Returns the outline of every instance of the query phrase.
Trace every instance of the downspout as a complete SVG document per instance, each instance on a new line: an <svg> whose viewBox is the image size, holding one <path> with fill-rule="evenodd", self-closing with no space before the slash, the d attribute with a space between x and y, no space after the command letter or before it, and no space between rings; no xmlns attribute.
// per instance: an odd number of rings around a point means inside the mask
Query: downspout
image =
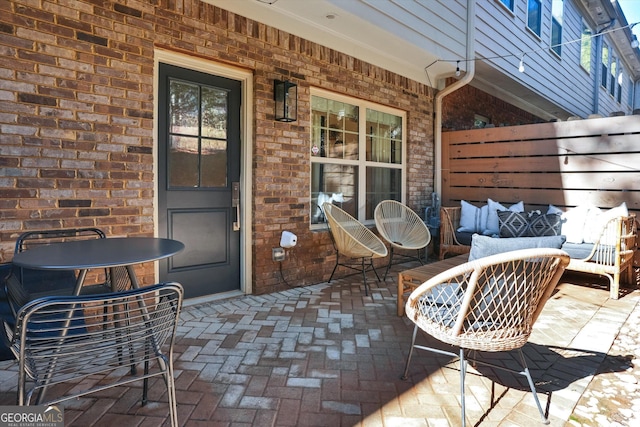
<svg viewBox="0 0 640 427"><path fill-rule="evenodd" d="M434 191L442 197L442 161L441 157L442 153L442 100L446 96L471 82L474 76L475 72L475 0L467 0L467 22L466 59L467 69L464 77L436 94L434 101Z"/></svg>

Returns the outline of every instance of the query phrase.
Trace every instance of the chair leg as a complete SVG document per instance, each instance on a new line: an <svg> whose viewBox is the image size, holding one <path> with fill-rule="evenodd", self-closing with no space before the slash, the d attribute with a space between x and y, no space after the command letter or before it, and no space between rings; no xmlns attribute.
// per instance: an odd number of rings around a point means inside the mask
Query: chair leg
<svg viewBox="0 0 640 427"><path fill-rule="evenodd" d="M386 278L389 271L391 267L394 253L393 246L391 246L390 251L389 261L384 275L383 280L384 281L386 282Z"/></svg>
<svg viewBox="0 0 640 427"><path fill-rule="evenodd" d="M526 377L534 398L536 404L541 416L541 418L544 424L549 424L550 422L545 415L538 397L533 380L528 369L524 355L521 349L518 349L519 355L520 355L521 363L524 369L522 373Z"/></svg>
<svg viewBox="0 0 640 427"><path fill-rule="evenodd" d="M365 296L368 296L368 285L366 277L366 273L365 260L364 258L361 258L361 265L363 277L364 284L365 290ZM371 262L372 264L372 259Z"/></svg>
<svg viewBox="0 0 640 427"><path fill-rule="evenodd" d="M460 357L460 382L461 404L461 426L464 427L466 426L465 405L465 380L467 365L464 354L464 350L460 347L459 359Z"/></svg>
<svg viewBox="0 0 640 427"><path fill-rule="evenodd" d="M328 283L330 283L335 272L339 264L339 253L337 253L336 256L336 263L334 267L332 272L328 281Z"/></svg>
<svg viewBox="0 0 640 427"><path fill-rule="evenodd" d="M418 330L418 326L416 325L415 324L414 329L412 336L412 339L410 348L405 367L404 373L401 378L403 380L407 380L408 378L408 372L410 363L414 349L414 346Z"/></svg>

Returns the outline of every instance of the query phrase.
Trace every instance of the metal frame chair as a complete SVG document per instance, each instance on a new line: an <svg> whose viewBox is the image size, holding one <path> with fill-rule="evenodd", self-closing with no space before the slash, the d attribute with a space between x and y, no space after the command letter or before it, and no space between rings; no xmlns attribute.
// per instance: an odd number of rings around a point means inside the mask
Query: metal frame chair
<svg viewBox="0 0 640 427"><path fill-rule="evenodd" d="M474 260L448 270L435 276L415 289L411 294L406 305L407 316L415 325L403 379L407 379L410 363L414 348L460 358L461 420L465 427L465 377L467 366L466 350L485 352L502 352L518 350L520 362L523 369L519 371L489 363L481 359L470 359L477 363L525 376L543 421L548 421L537 396L535 387L521 349L527 341L537 318L554 290L569 261L569 255L560 250L542 248L513 251ZM415 344L418 328L438 340L459 348L459 353Z"/></svg>
<svg viewBox="0 0 640 427"><path fill-rule="evenodd" d="M377 205L374 211L374 218L377 230L382 238L390 244L390 253L389 262L384 277L385 281L393 260L394 255L416 259L424 266L420 252L428 246L431 240L431 235L428 228L419 215L405 205L394 200L384 200ZM416 250L416 256L399 253L395 254L395 250Z"/></svg>
<svg viewBox="0 0 640 427"><path fill-rule="evenodd" d="M368 295L368 285L366 277L366 272L369 267L374 271L379 282L380 280L373 263L373 259L387 256L388 252L384 243L370 230L363 224L343 210L330 203L323 203L323 210L329 226L330 233L334 247L336 251L336 263L328 281L330 283L336 270L339 265L362 272L365 289L365 295ZM356 260L351 262L340 262L340 256Z"/></svg>
<svg viewBox="0 0 640 427"><path fill-rule="evenodd" d="M171 425L177 426L176 398L173 371L173 348L176 329L183 298L183 289L181 284L170 282L128 291L89 296L45 297L29 302L19 310L14 328L5 324L4 331L10 343L10 347L19 362L17 404L30 406L32 397L37 394L36 404L53 404L143 379L142 405L147 402L148 378L161 375L167 388ZM76 384L67 394L50 399L44 399L45 389L50 392L56 385L69 382ZM138 375L139 370L122 368L144 364L143 372ZM102 376L101 381L82 381L95 375ZM150 369L150 362L157 362L158 369ZM111 313L105 317L104 311Z"/></svg>

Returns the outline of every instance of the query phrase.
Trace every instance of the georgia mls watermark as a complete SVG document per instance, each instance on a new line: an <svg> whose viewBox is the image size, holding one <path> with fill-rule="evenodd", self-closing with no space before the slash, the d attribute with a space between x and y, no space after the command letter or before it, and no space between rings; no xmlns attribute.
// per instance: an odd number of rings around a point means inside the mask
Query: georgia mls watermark
<svg viewBox="0 0 640 427"><path fill-rule="evenodd" d="M53 405L49 406L0 406L0 427L64 427L64 408Z"/></svg>

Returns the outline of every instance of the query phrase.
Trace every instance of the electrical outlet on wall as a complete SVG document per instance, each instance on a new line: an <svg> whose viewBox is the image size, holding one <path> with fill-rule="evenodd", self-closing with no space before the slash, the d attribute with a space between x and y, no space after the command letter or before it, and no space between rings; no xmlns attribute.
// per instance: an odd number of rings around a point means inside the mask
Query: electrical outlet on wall
<svg viewBox="0 0 640 427"><path fill-rule="evenodd" d="M279 262L284 261L285 257L285 250L281 247L277 247L279 248L272 248L272 259L273 261L277 261Z"/></svg>

